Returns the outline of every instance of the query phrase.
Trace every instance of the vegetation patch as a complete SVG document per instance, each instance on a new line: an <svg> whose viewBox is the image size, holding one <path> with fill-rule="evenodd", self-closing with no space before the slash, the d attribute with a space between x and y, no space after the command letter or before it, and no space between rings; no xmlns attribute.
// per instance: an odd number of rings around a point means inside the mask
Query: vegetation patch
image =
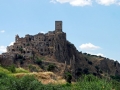
<svg viewBox="0 0 120 90"><path fill-rule="evenodd" d="M16 73L29 73L29 71L22 68L16 68Z"/></svg>
<svg viewBox="0 0 120 90"><path fill-rule="evenodd" d="M32 72L38 72L38 70L36 66L30 64L28 67L29 67L29 71Z"/></svg>
<svg viewBox="0 0 120 90"><path fill-rule="evenodd" d="M52 64L48 65L47 69L48 71L52 71L55 70L56 65L55 64Z"/></svg>
<svg viewBox="0 0 120 90"><path fill-rule="evenodd" d="M11 65L7 67L5 67L6 69L13 73L17 72L16 71L16 68L14 64L12 65Z"/></svg>
<svg viewBox="0 0 120 90"><path fill-rule="evenodd" d="M41 65L43 60L45 59L43 58L36 57L34 61L34 63L39 64L37 65Z"/></svg>
<svg viewBox="0 0 120 90"><path fill-rule="evenodd" d="M92 75L85 75L81 76L81 77L76 83L72 84L67 83L65 84L42 84L39 80L34 77L36 76L31 75L27 75L20 78L12 77L14 76L9 76L3 73L0 73L0 90L118 90L120 89L120 85L119 87L120 82L119 82L112 80L109 81L105 79L101 79L96 77ZM39 77L38 75L37 77Z"/></svg>
<svg viewBox="0 0 120 90"><path fill-rule="evenodd" d="M0 73L11 74L11 72L7 69L4 68L0 66Z"/></svg>
<svg viewBox="0 0 120 90"><path fill-rule="evenodd" d="M67 72L65 74L65 78L67 82L67 83L71 83L72 77L71 73Z"/></svg>

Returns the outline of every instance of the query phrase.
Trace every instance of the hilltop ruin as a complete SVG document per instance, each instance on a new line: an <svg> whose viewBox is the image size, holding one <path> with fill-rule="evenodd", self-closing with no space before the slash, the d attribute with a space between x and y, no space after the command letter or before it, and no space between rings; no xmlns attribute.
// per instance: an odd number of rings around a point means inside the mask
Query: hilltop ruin
<svg viewBox="0 0 120 90"><path fill-rule="evenodd" d="M55 40L56 42L57 37L61 36L62 37L61 39L61 43L63 39L66 40L66 32L65 34L62 30L62 21L55 21L55 30L53 31L48 31L50 32L43 34L45 33L39 33L35 35L30 35L28 34L24 36L26 37L19 37L19 35L16 35L15 37L15 41L13 45L7 47L7 52L2 54L2 55L4 58L11 57L11 58L15 56L16 54L20 54L24 56L25 57L29 57L33 56L33 52L38 53L41 55L52 55L50 56L54 55L55 51L55 49L59 49L60 47L59 45L55 45Z"/></svg>
<svg viewBox="0 0 120 90"><path fill-rule="evenodd" d="M51 65L51 63L56 65L56 72L60 73L63 72L62 74L69 71L72 75L74 78L74 80L82 74L92 74L100 76L100 75L108 73L110 75L120 75L120 66L119 62L111 60L107 58L103 57L93 56L88 54L84 54L84 53L78 51L75 46L66 39L66 34L62 29L62 21L55 21L55 30L51 31L50 31L47 33L39 33L35 35L30 35L28 34L24 36L26 37L21 37L18 35L15 36L15 41L13 45L7 47L7 51L6 53L2 53L2 55L0 55L0 64L4 66L8 66L14 64L18 67L28 67L30 63L30 65L35 64L36 66L35 60L42 57L46 58L46 60L42 61L42 65L37 65L40 67L44 66L44 67ZM45 68L43 69L46 70Z"/></svg>

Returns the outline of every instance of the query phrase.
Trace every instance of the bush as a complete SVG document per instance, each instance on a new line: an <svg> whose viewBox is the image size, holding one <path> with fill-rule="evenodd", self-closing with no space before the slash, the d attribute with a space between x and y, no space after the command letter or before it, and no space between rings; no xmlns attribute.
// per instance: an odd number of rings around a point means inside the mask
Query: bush
<svg viewBox="0 0 120 90"><path fill-rule="evenodd" d="M19 90L34 90L38 89L38 88L41 84L37 79L36 80L34 76L30 76L28 75L26 76L25 76L20 79L18 79L18 81L16 89Z"/></svg>
<svg viewBox="0 0 120 90"><path fill-rule="evenodd" d="M67 83L71 83L72 77L71 73L67 72L65 74L65 78L67 82Z"/></svg>
<svg viewBox="0 0 120 90"><path fill-rule="evenodd" d="M120 76L116 75L117 76L110 76L111 78L115 80L120 82Z"/></svg>
<svg viewBox="0 0 120 90"><path fill-rule="evenodd" d="M38 80L33 77L35 76L25 76L21 78L18 78L20 79L11 76L7 76L4 78L0 78L0 90L41 90L40 87L42 85Z"/></svg>
<svg viewBox="0 0 120 90"><path fill-rule="evenodd" d="M115 90L117 89L113 88L112 83L110 80L109 82L103 79L98 78L92 75L83 75L74 86L75 87L74 90L110 90L115 89ZM118 90L119 90L119 89L118 88Z"/></svg>
<svg viewBox="0 0 120 90"><path fill-rule="evenodd" d="M19 50L22 54L23 51L23 48L19 48Z"/></svg>
<svg viewBox="0 0 120 90"><path fill-rule="evenodd" d="M34 66L30 64L29 66L29 70L32 72L38 72L37 68Z"/></svg>
<svg viewBox="0 0 120 90"><path fill-rule="evenodd" d="M0 66L0 73L11 74L11 70L10 72L7 68Z"/></svg>
<svg viewBox="0 0 120 90"><path fill-rule="evenodd" d="M80 68L76 69L76 71L75 75L80 76L82 74L82 70L83 69Z"/></svg>
<svg viewBox="0 0 120 90"><path fill-rule="evenodd" d="M88 68L85 68L83 71L84 74L89 74Z"/></svg>
<svg viewBox="0 0 120 90"><path fill-rule="evenodd" d="M39 58L37 56L34 62L39 65L43 64L42 63L42 60Z"/></svg>
<svg viewBox="0 0 120 90"><path fill-rule="evenodd" d="M56 66L54 64L50 64L49 66L48 64L47 70L49 71L53 71L54 70Z"/></svg>
<svg viewBox="0 0 120 90"><path fill-rule="evenodd" d="M1 72L0 73L0 78L3 78L7 76L5 73Z"/></svg>
<svg viewBox="0 0 120 90"><path fill-rule="evenodd" d="M88 64L92 65L93 63L90 61L88 61Z"/></svg>
<svg viewBox="0 0 120 90"><path fill-rule="evenodd" d="M10 71L10 72L15 73L16 71L15 65L12 65L6 68Z"/></svg>

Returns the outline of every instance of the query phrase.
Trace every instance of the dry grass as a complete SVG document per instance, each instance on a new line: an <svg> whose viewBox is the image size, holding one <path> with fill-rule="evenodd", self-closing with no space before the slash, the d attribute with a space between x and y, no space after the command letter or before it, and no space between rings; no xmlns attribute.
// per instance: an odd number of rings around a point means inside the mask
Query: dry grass
<svg viewBox="0 0 120 90"><path fill-rule="evenodd" d="M66 83L65 79L64 79L60 76L57 75L52 72L35 72L31 73L17 73L13 75L16 76L18 78L20 78L26 75L34 75L36 79L37 78L40 82L41 81L42 84L65 84Z"/></svg>

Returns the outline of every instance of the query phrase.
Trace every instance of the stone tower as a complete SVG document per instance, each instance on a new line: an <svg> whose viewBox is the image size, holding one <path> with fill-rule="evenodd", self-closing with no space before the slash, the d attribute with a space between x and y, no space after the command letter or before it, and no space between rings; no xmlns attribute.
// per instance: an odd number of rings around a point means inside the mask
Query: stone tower
<svg viewBox="0 0 120 90"><path fill-rule="evenodd" d="M18 42L19 37L18 33L15 38L15 42Z"/></svg>
<svg viewBox="0 0 120 90"><path fill-rule="evenodd" d="M62 21L55 21L55 32L62 32Z"/></svg>

